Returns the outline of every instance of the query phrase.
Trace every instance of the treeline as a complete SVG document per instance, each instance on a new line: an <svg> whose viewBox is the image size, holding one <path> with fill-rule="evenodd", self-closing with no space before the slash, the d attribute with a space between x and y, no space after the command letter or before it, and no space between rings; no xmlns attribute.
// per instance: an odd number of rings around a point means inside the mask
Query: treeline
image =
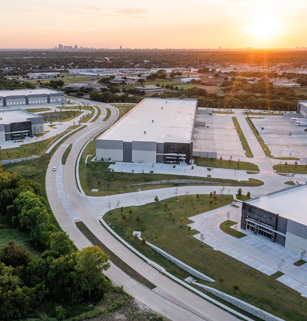
<svg viewBox="0 0 307 321"><path fill-rule="evenodd" d="M6 90L25 89L35 89L36 87L35 85L29 82L22 82L15 79L11 79L1 78L0 76L0 90Z"/></svg>
<svg viewBox="0 0 307 321"><path fill-rule="evenodd" d="M110 91L98 92L100 91L95 90L90 93L90 99L93 100L106 103L138 103L142 98L139 96L127 94L114 94Z"/></svg>
<svg viewBox="0 0 307 321"><path fill-rule="evenodd" d="M182 99L187 98L198 98L198 107L229 108L240 108L274 110L281 110L285 111L296 110L298 100L302 99L307 99L307 97L302 95L298 96L292 88L275 87L271 84L266 84L262 82L247 86L243 84L242 88L239 82L237 85L239 87L233 87L235 86L233 82L231 82L233 88L239 88L239 91L233 90L226 90L231 93L224 95L210 94L204 89L195 87L187 89L174 88L174 90L167 90L162 94L155 94L154 97L168 98L178 98ZM244 87L247 92L242 92Z"/></svg>
<svg viewBox="0 0 307 321"><path fill-rule="evenodd" d="M12 241L0 251L0 320L12 320L33 317L41 319L43 315L61 320L67 317L75 315L81 303L87 300L95 302L101 299L105 293L113 288L111 282L102 272L109 267L108 258L99 247L89 247L77 252L74 245L65 232L61 231L57 226L45 200L42 196L40 185L30 180L23 179L19 174L4 172L1 167L0 172L0 223L25 232L31 244L38 249L43 252L40 258L36 258L21 246Z"/></svg>

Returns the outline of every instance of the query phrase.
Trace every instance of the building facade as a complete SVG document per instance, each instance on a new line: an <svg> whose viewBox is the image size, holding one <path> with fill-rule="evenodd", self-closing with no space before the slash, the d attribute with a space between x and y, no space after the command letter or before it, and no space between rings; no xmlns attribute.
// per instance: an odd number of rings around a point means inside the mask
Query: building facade
<svg viewBox="0 0 307 321"><path fill-rule="evenodd" d="M58 103L60 104L65 102L64 93L55 90L41 89L34 89L30 90L26 89L19 90L6 90L0 91L0 107L8 107L12 106L31 105L44 104L53 103Z"/></svg>
<svg viewBox="0 0 307 321"><path fill-rule="evenodd" d="M42 116L33 114L21 109L14 110L0 111L0 142L14 140L23 139L27 137L32 137L35 135L44 133L44 120Z"/></svg>
<svg viewBox="0 0 307 321"><path fill-rule="evenodd" d="M297 109L297 111L303 118L307 118L307 101L299 101Z"/></svg>
<svg viewBox="0 0 307 321"><path fill-rule="evenodd" d="M263 196L249 201L243 202L241 221L241 229L250 230L257 234L267 238L269 240L280 244L286 248L300 255L306 253L306 258L307 256L307 185L291 188L290 188Z"/></svg>

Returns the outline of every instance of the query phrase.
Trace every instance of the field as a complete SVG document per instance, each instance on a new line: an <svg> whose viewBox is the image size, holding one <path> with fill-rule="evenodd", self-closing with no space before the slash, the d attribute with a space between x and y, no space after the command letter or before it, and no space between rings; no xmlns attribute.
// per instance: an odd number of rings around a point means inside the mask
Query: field
<svg viewBox="0 0 307 321"><path fill-rule="evenodd" d="M231 203L233 199L231 195L217 195L216 203L209 195L200 195L198 196L183 196L141 206L124 208L122 213L120 209L112 210L104 216L105 221L123 238L138 250L149 258L165 267L167 271L182 279L186 278L188 274L165 259L138 240L132 236L132 231L141 231L144 238L174 256L216 280L211 286L250 303L287 320L296 321L306 321L306 302L298 293L275 280L276 276L267 276L232 258L221 253L193 238L194 231L188 228L189 221L187 217Z"/></svg>

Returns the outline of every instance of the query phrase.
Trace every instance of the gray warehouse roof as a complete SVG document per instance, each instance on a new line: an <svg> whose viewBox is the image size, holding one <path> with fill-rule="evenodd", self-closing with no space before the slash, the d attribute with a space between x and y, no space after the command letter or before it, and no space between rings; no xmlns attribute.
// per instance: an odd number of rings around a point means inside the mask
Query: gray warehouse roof
<svg viewBox="0 0 307 321"><path fill-rule="evenodd" d="M278 214L283 217L307 226L307 184L302 186L284 190L280 192L274 193L264 196L258 198L247 202L247 203L273 213Z"/></svg>
<svg viewBox="0 0 307 321"><path fill-rule="evenodd" d="M0 111L0 124L8 124L12 123L19 122L27 121L28 119L37 118L43 118L42 116L27 112L27 111L20 109L15 109L17 110L12 110Z"/></svg>
<svg viewBox="0 0 307 321"><path fill-rule="evenodd" d="M41 88L37 89L25 89L7 90L1 90L0 93L0 97L20 96L39 95L54 94L61 93L58 91L44 88Z"/></svg>
<svg viewBox="0 0 307 321"><path fill-rule="evenodd" d="M107 131L100 135L97 139L110 140L121 140L126 142L139 141L146 141L162 143L165 142L191 143L197 104L197 99L171 99L149 98L145 98L136 106Z"/></svg>

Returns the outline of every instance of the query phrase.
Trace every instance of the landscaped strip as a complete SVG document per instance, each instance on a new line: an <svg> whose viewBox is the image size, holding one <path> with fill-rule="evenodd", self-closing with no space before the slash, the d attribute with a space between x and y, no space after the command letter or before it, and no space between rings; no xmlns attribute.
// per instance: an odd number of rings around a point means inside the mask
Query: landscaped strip
<svg viewBox="0 0 307 321"><path fill-rule="evenodd" d="M210 167L215 168L220 168L238 170L244 170L253 172L259 172L259 168L256 164L248 162L241 161L225 160L221 158L220 159L210 158L198 157L194 157L194 163L198 166Z"/></svg>
<svg viewBox="0 0 307 321"><path fill-rule="evenodd" d="M249 117L246 117L246 120L254 134L262 148L266 156L274 159L291 160L299 160L299 158L289 157L274 157L271 153L270 149L268 147L265 143L261 136L259 135L258 131L252 122Z"/></svg>
<svg viewBox="0 0 307 321"><path fill-rule="evenodd" d="M303 174L307 174L307 163L306 165L288 164L277 164L279 165L274 165L273 168L277 173L286 173Z"/></svg>
<svg viewBox="0 0 307 321"><path fill-rule="evenodd" d="M111 110L108 108L106 108L107 112L106 116L104 117L103 121L107 121L111 115Z"/></svg>
<svg viewBox="0 0 307 321"><path fill-rule="evenodd" d="M133 269L115 254L100 241L88 228L83 222L76 222L76 224L79 229L87 238L93 245L96 245L100 247L109 257L112 262L122 270L130 276L139 282L151 289L157 288L156 287L156 286L136 271Z"/></svg>
<svg viewBox="0 0 307 321"><path fill-rule="evenodd" d="M101 113L101 109L99 107L95 106L95 107L97 110L97 114L96 115L91 122L91 123L94 122L100 117Z"/></svg>
<svg viewBox="0 0 307 321"><path fill-rule="evenodd" d="M247 235L243 233L232 228L230 227L238 223L235 222L230 220L228 220L226 221L221 223L220 225L220 229L224 232L228 234L237 238L241 238L245 236Z"/></svg>
<svg viewBox="0 0 307 321"><path fill-rule="evenodd" d="M72 148L72 144L70 144L67 148L62 156L62 164L65 165L66 163L67 158Z"/></svg>
<svg viewBox="0 0 307 321"><path fill-rule="evenodd" d="M242 130L236 117L232 117L232 119L234 123L236 129L240 140L244 151L246 156L246 157L251 158L253 157L253 154L248 143Z"/></svg>

